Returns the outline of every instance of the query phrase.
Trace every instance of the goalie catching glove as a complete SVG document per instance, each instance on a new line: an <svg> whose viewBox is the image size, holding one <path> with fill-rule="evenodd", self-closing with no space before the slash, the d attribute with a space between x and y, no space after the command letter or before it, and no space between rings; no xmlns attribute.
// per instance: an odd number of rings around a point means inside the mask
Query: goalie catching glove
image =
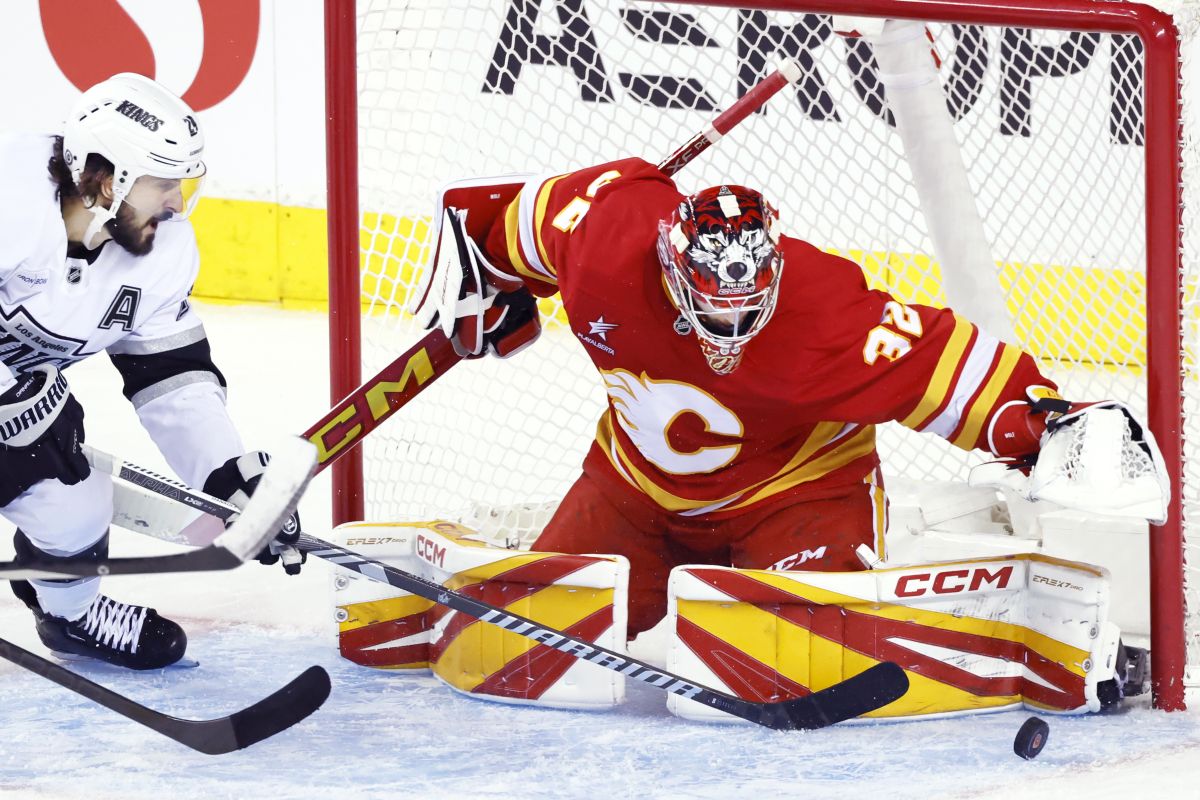
<svg viewBox="0 0 1200 800"><path fill-rule="evenodd" d="M437 249L421 305L417 310L418 319L430 330L439 324L451 341L457 354L467 358L477 358L488 352L501 358L512 356L532 344L540 334L540 321L535 300L519 278L502 272L490 263L467 229L468 211L446 206L441 216Z"/></svg>
<svg viewBox="0 0 1200 800"><path fill-rule="evenodd" d="M253 494L270 460L270 455L261 451L255 451L231 459L211 472L203 487L204 492L228 501L240 508L244 508ZM256 560L266 566L281 561L287 575L298 575L308 555L295 547L301 532L298 513L294 511L285 521L282 527L269 544L256 556ZM226 528L236 520L236 515L226 521Z"/></svg>
<svg viewBox="0 0 1200 800"><path fill-rule="evenodd" d="M968 482L974 486L989 486L1012 489L1027 500L1051 502L1064 507L1117 516L1143 518L1155 524L1165 523L1171 490L1162 455L1152 434L1123 403L1110 400L1091 403L1070 403L1048 387L1035 386L1027 389L1028 400L1008 402L993 415L988 432L988 446L1000 460L973 468Z"/></svg>

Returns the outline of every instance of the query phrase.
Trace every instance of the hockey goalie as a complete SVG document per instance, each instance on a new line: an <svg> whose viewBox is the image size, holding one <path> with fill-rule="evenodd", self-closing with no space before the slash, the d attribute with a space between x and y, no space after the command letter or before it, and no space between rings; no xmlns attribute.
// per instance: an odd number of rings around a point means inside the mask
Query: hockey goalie
<svg viewBox="0 0 1200 800"><path fill-rule="evenodd" d="M1158 448L1146 427L1121 403L1064 400L1030 355L993 337L952 310L901 302L883 291L869 289L858 265L781 233L778 212L758 190L728 183L685 194L657 167L634 157L564 174L461 181L444 189L437 212L437 248L416 312L449 335L461 355L509 357L533 343L541 331L534 298L560 292L572 331L600 373L609 401L579 476L533 545L534 560L612 553L605 577L572 584L568 562L510 573L512 553L474 554L469 573L445 572L440 577L522 603L520 613L566 628L605 620L601 634L622 643L669 617L668 667L755 701L797 696L832 685L882 660L895 661L909 673L911 691L877 714L898 717L994 710L1022 704L1052 712L1096 711L1144 688L1146 654L1123 645L1108 618L1107 575L1097 567L1031 555L866 569L886 562L888 506L874 439L877 424L898 424L995 457L975 483L1007 487L1028 499L1162 522L1170 489ZM621 693L601 680L581 691L553 690L558 672L538 672L537 651L497 636L464 644L464 626L409 600L400 611L342 603L343 631L357 630L358 646L343 639L343 652L359 661L374 651L379 666L425 665L462 690L511 700L582 706L612 704ZM436 566L430 555L442 548L442 568L479 543L434 539L420 531L395 537L396 555ZM690 717L720 714L673 696L673 709ZM386 641L409 641L415 649L379 657ZM540 595L554 587L577 601L560 606ZM364 632L386 622L390 638ZM453 667L437 663L455 648Z"/></svg>

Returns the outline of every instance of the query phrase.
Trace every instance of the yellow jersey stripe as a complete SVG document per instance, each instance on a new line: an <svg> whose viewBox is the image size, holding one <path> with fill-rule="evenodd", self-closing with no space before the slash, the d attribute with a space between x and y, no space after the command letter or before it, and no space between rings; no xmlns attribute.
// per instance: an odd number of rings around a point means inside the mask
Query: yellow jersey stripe
<svg viewBox="0 0 1200 800"><path fill-rule="evenodd" d="M537 249L543 265L551 275L557 277L557 269L548 257L542 235L542 229L551 192L554 186L563 176L559 176L546 181L538 190L535 200L534 225L534 237Z"/></svg>
<svg viewBox="0 0 1200 800"><path fill-rule="evenodd" d="M521 193L519 193L508 206L505 213L505 236L509 261L520 276L544 281L548 281L546 277L533 269L527 262L521 253L519 229Z"/></svg>
<svg viewBox="0 0 1200 800"><path fill-rule="evenodd" d="M906 427L915 429L942 405L949 391L951 381L962 360L973 330L972 324L965 319L956 314L954 318L954 328L939 359L932 378L916 408L900 422Z"/></svg>
<svg viewBox="0 0 1200 800"><path fill-rule="evenodd" d="M779 472L758 489L753 495L729 507L731 509L743 508L773 495L781 493L798 485L818 479L875 450L875 426L866 426L860 431L840 444L834 449L813 460L806 462L789 472Z"/></svg>
<svg viewBox="0 0 1200 800"><path fill-rule="evenodd" d="M1021 350L1010 345L1003 344L1000 362L967 414L965 423L960 434L952 440L952 444L965 450L971 450L985 422L994 408L996 400L1012 374L1021 355Z"/></svg>
<svg viewBox="0 0 1200 800"><path fill-rule="evenodd" d="M830 442L846 425L840 422L820 422L794 456L775 474L731 494L716 499L691 499L678 496L664 489L639 469L625 452L614 433L611 410L601 420L597 427L597 442L616 471L636 488L651 498L657 505L671 512L682 512L717 505L730 509L742 508L803 483L813 481L873 451L875 446L874 426L867 426L829 452L810 462L812 455ZM753 491L753 495L733 505L725 505Z"/></svg>

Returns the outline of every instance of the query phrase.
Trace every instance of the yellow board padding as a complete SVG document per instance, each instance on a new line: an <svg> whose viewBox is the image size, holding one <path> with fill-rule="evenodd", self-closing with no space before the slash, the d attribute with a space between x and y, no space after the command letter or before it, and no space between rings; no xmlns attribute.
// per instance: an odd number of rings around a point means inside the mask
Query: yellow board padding
<svg viewBox="0 0 1200 800"><path fill-rule="evenodd" d="M475 622L460 633L440 655L433 665L433 671L448 683L465 691L471 691L515 659L525 656L537 643L526 637L483 622ZM534 620L546 627L562 630L613 604L614 590L608 589L550 585L504 605L506 611Z"/></svg>
<svg viewBox="0 0 1200 800"><path fill-rule="evenodd" d="M1049 360L1142 367L1146 362L1145 307L1145 276L1138 270L1035 263L1000 262L997 289L1005 294L1006 304L1018 342L1036 357ZM869 286L891 293L904 302L944 307L948 304L941 283L940 264L928 255L827 248L827 252L846 257L862 265ZM1200 313L1193 311L1192 316L1200 319Z"/></svg>
<svg viewBox="0 0 1200 800"><path fill-rule="evenodd" d="M202 267L194 295L205 300L272 303L295 308L322 308L328 300L326 211L259 201L205 198L192 217L200 244ZM1005 262L999 264L998 291L1004 292L1019 343L1038 358L1138 367L1146 363L1145 318L1145 277L1139 270L1059 264ZM363 308L372 313L405 305L429 256L431 224L429 216L410 217L365 211L360 229ZM901 301L945 306L938 263L925 254L827 248L862 265L870 286L894 293ZM566 324L558 296L538 301L548 328ZM1189 310L1190 319L1200 319L1200 306Z"/></svg>

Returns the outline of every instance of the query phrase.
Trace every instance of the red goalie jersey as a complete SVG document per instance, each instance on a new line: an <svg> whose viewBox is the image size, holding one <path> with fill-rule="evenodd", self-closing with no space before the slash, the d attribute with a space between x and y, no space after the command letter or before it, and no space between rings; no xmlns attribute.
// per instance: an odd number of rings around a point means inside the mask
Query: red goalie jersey
<svg viewBox="0 0 1200 800"><path fill-rule="evenodd" d="M786 236L779 243L784 263L774 318L747 344L743 362L730 374L715 375L664 287L663 268L656 252L658 225L685 198L666 175L641 159L627 159L529 183L491 228L486 248L497 267L510 267L537 296L560 292L574 333L604 378L609 404L584 465L585 473L621 495L635 494L665 511L684 514L735 514L768 500L828 498L863 480L878 465L874 424L891 421L942 436L963 449L986 448L988 422L1005 402L1024 399L1027 385L1050 385L1027 354L984 333L951 310L901 303L885 292L868 289L858 265Z"/></svg>

